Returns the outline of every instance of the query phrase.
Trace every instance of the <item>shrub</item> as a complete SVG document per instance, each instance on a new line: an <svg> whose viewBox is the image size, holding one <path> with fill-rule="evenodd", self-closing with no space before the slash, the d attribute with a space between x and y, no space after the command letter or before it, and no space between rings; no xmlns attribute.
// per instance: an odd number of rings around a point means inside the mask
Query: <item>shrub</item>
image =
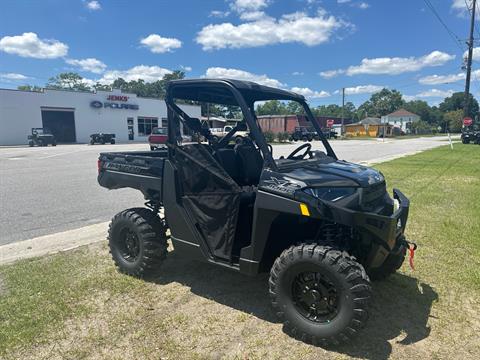
<svg viewBox="0 0 480 360"><path fill-rule="evenodd" d="M273 132L269 131L265 131L264 134L265 140L266 138L267 143L271 143L274 142L275 138L275 134Z"/></svg>
<svg viewBox="0 0 480 360"><path fill-rule="evenodd" d="M287 142L289 140L290 134L287 132L281 132L277 134L278 141L282 143L285 142Z"/></svg>

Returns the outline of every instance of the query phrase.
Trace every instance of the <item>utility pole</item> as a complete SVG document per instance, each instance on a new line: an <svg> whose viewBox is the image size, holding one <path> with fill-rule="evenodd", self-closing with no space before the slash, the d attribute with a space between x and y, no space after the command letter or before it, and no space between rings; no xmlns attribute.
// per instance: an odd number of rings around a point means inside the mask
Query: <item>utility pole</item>
<svg viewBox="0 0 480 360"><path fill-rule="evenodd" d="M343 136L345 132L344 125L344 116L345 98L345 87L343 87L342 90L342 104L341 121L341 135Z"/></svg>
<svg viewBox="0 0 480 360"><path fill-rule="evenodd" d="M470 90L471 66L472 62L473 46L473 42L474 38L473 37L475 23L476 0L472 0L471 18L470 25L470 29L469 40L467 43L468 47L467 68L465 88L464 109L464 115L465 117L469 116Z"/></svg>

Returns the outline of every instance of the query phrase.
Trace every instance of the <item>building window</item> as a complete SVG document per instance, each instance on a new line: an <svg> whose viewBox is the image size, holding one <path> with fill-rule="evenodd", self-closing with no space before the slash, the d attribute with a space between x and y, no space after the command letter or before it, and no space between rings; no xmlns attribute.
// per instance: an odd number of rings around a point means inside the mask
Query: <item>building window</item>
<svg viewBox="0 0 480 360"><path fill-rule="evenodd" d="M142 117L138 117L138 135L141 136L146 136L151 134L153 128L158 127L158 118Z"/></svg>
<svg viewBox="0 0 480 360"><path fill-rule="evenodd" d="M164 117L162 117L161 120L161 125L162 123L161 127L163 128L167 128L168 124L168 119Z"/></svg>

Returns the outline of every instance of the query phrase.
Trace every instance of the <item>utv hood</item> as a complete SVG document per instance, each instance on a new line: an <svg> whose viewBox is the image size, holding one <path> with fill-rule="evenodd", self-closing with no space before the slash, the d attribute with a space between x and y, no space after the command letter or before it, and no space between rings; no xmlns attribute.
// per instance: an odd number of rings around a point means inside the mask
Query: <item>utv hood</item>
<svg viewBox="0 0 480 360"><path fill-rule="evenodd" d="M278 172L267 170L263 172L259 187L265 190L284 193L292 193L300 188L309 187L360 187L364 188L379 183L384 182L384 177L380 172L372 168L339 160L335 161L308 161L284 166L280 165Z"/></svg>

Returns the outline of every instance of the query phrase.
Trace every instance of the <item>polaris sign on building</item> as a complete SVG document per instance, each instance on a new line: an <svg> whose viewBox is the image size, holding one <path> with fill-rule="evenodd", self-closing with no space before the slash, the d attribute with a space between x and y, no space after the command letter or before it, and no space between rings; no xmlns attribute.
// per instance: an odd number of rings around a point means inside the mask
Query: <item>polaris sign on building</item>
<svg viewBox="0 0 480 360"><path fill-rule="evenodd" d="M31 133L31 128L48 128L55 136L58 143L88 143L92 133L115 133L117 142L147 142L147 138L154 127L166 127L167 109L163 99L145 98L138 97L134 94L126 94L117 89L111 92L99 91L95 93L44 89L42 92L23 91L4 89L0 89L0 145L18 145L27 144L27 135ZM201 114L200 106L188 105L180 105L190 116L200 118Z"/></svg>

